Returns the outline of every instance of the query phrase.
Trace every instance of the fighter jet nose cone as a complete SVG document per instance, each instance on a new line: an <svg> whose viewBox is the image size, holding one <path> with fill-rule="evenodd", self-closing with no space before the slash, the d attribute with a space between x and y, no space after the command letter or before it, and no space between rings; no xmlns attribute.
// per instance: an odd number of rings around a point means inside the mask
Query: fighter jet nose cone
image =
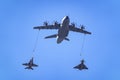
<svg viewBox="0 0 120 80"><path fill-rule="evenodd" d="M82 63L84 63L84 60L81 60Z"/></svg>
<svg viewBox="0 0 120 80"><path fill-rule="evenodd" d="M66 15L66 19L69 19L68 15L67 17Z"/></svg>

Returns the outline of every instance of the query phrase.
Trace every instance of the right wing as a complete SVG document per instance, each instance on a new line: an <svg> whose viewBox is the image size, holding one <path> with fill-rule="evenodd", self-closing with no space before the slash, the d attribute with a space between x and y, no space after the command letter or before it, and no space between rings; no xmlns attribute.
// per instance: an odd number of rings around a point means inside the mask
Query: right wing
<svg viewBox="0 0 120 80"><path fill-rule="evenodd" d="M40 26L33 27L33 29L40 29L38 30L43 29L59 29L60 28L60 24L56 24L58 25L52 25Z"/></svg>

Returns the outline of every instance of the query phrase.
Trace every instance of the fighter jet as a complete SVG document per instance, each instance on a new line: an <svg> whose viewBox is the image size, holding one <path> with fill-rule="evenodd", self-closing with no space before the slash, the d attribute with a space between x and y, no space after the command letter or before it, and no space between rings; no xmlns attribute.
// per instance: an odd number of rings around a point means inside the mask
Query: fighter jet
<svg viewBox="0 0 120 80"><path fill-rule="evenodd" d="M82 70L84 69L88 69L84 63L84 60L81 60L81 64L78 65L73 68L77 69Z"/></svg>
<svg viewBox="0 0 120 80"><path fill-rule="evenodd" d="M80 33L87 34L91 34L91 32L86 31L84 26L82 24L81 28L79 28L75 27L75 24L73 23L70 24L70 18L67 16L66 16L62 19L61 23L56 22L52 25L48 25L47 21L46 23L45 21L43 26L37 26L32 28L35 29L39 29L37 30L46 29L56 29L59 31L57 32L59 33L55 34L45 37L45 39L50 38L57 38L57 42L58 44L62 42L64 40L70 41L69 40L67 37L69 33L69 31L79 32Z"/></svg>
<svg viewBox="0 0 120 80"><path fill-rule="evenodd" d="M29 63L24 63L21 65L27 66L29 66L24 69L29 69L33 70L32 66L33 67L38 67L38 65L34 64L33 61L33 56L32 59L30 59Z"/></svg>

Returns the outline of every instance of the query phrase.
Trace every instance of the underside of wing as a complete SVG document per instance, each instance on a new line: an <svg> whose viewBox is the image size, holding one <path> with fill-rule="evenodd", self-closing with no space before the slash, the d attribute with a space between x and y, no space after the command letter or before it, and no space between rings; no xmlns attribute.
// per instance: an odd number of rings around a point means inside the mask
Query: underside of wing
<svg viewBox="0 0 120 80"><path fill-rule="evenodd" d="M69 25L69 29L70 31L79 32L85 34L91 34L91 32L89 32L83 29L84 28L79 28Z"/></svg>
<svg viewBox="0 0 120 80"><path fill-rule="evenodd" d="M59 29L60 27L60 25L48 25L44 26L37 26L32 28L35 29L40 29L38 30L43 29Z"/></svg>

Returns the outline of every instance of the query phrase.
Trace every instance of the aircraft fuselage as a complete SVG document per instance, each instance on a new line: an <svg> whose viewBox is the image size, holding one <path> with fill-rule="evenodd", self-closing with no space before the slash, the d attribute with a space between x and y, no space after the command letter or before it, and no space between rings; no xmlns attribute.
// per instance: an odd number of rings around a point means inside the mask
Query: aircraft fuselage
<svg viewBox="0 0 120 80"><path fill-rule="evenodd" d="M32 67L33 66L33 62L32 61L29 63L29 67Z"/></svg>
<svg viewBox="0 0 120 80"><path fill-rule="evenodd" d="M60 27L59 31L58 29L57 43L60 43L68 36L69 32L69 24L70 20L68 16L65 16L62 20Z"/></svg>

